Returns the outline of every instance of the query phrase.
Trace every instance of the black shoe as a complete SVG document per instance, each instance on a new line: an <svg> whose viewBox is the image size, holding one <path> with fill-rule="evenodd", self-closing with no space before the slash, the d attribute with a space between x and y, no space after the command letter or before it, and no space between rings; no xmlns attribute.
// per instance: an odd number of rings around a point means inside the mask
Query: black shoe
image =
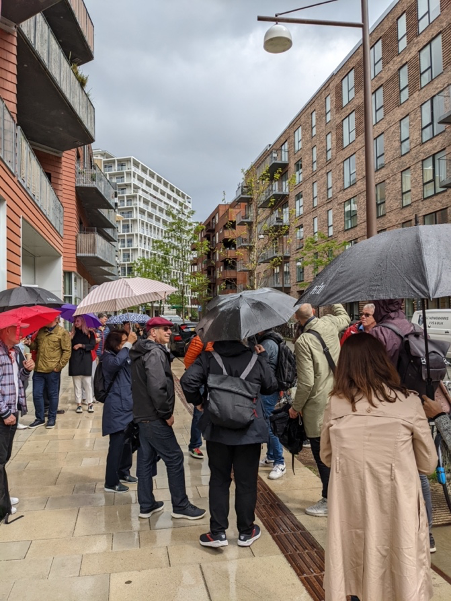
<svg viewBox="0 0 452 602"><path fill-rule="evenodd" d="M62 409L58 409L56 413L59 414L64 414L65 412L66 411Z"/></svg>
<svg viewBox="0 0 452 602"><path fill-rule="evenodd" d="M139 519L140 518L146 519L149 518L154 514L162 511L164 507L164 502L156 502L154 506L149 511L145 512L140 511L139 515Z"/></svg>
<svg viewBox="0 0 452 602"><path fill-rule="evenodd" d="M46 429L51 429L55 428L56 421L54 420L56 419L49 419L46 425Z"/></svg>
<svg viewBox="0 0 452 602"><path fill-rule="evenodd" d="M433 536L430 532L429 536L430 542L430 551L431 553L435 553L437 551L436 546L436 544Z"/></svg>
<svg viewBox="0 0 452 602"><path fill-rule="evenodd" d="M138 479L137 478L130 475L125 475L127 476L120 477L120 482L131 483L137 483L138 481Z"/></svg>
<svg viewBox="0 0 452 602"><path fill-rule="evenodd" d="M44 420L40 421L42 420L35 419L28 427L28 428L33 429L42 426L44 426L45 422Z"/></svg>
<svg viewBox="0 0 452 602"><path fill-rule="evenodd" d="M216 548L223 547L228 545L228 541L225 533L219 533L215 535L210 532L201 535L199 541L200 545L207 547L211 547Z"/></svg>
<svg viewBox="0 0 452 602"><path fill-rule="evenodd" d="M121 483L113 487L107 487L105 484L104 489L104 490L108 492L120 493L129 491L129 489L127 486L123 485Z"/></svg>
<svg viewBox="0 0 452 602"><path fill-rule="evenodd" d="M180 519L197 520L202 518L206 515L206 510L199 508L190 503L185 509L179 512L172 512L171 515L173 518Z"/></svg>
<svg viewBox="0 0 452 602"><path fill-rule="evenodd" d="M261 536L261 531L259 526L258 525L254 525L252 533L248 535L246 534L240 534L238 540L238 546L244 547L248 547Z"/></svg>

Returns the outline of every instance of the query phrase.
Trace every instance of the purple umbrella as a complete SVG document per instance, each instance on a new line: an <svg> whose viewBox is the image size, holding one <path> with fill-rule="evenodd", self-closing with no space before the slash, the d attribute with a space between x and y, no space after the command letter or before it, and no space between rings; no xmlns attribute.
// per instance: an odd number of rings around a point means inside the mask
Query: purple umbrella
<svg viewBox="0 0 452 602"><path fill-rule="evenodd" d="M69 304L65 304L60 309L61 313L60 317L67 321L74 322L74 313L77 308L76 305ZM90 313L79 316L84 318L88 328L97 328L102 324L95 314Z"/></svg>

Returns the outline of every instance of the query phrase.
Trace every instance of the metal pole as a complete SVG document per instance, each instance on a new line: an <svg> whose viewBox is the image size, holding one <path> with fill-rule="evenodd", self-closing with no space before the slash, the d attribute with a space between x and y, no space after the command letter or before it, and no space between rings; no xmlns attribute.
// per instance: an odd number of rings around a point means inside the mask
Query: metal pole
<svg viewBox="0 0 452 602"><path fill-rule="evenodd" d="M291 18L272 16L274 17L262 16L258 16L257 19L258 21L278 23L299 24L318 25L333 26L348 27L363 28L363 23L352 22L338 21L333 21L306 19Z"/></svg>
<svg viewBox="0 0 452 602"><path fill-rule="evenodd" d="M422 306L423 326L424 336L425 352L426 368L427 372L426 389L426 394L428 398L434 399L434 389L432 380L431 376L429 356L428 345L428 340L427 323L425 303L425 299L421 299Z"/></svg>

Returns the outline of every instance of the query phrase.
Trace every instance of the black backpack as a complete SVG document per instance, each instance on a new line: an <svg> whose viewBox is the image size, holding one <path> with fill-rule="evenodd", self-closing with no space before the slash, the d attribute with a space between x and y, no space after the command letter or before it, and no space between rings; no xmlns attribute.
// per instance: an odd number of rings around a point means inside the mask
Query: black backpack
<svg viewBox="0 0 452 602"><path fill-rule="evenodd" d="M281 407L280 409L274 410L270 417L270 425L274 434L278 438L280 442L292 455L292 468L294 473L294 457L303 449L303 442L307 440L301 415L294 419L290 418L289 411L291 404L288 402Z"/></svg>
<svg viewBox="0 0 452 602"><path fill-rule="evenodd" d="M105 387L105 383L102 366L102 360L100 359L98 364L96 368L93 380L94 398L99 402L104 403L111 389L114 382L120 371L117 372L107 388Z"/></svg>
<svg viewBox="0 0 452 602"><path fill-rule="evenodd" d="M286 391L296 385L297 379L296 359L294 354L280 335L269 333L260 340L270 339L278 344L278 360L275 375L278 385L279 391Z"/></svg>

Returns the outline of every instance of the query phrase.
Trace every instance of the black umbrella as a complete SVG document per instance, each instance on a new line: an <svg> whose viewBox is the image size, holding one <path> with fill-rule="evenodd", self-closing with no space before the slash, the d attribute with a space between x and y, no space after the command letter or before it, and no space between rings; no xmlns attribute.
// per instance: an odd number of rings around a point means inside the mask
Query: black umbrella
<svg viewBox="0 0 452 602"><path fill-rule="evenodd" d="M24 306L29 306L38 305L52 307L59 307L65 303L53 293L42 288L31 286L20 286L18 287L4 290L0 292L0 311L3 311Z"/></svg>
<svg viewBox="0 0 452 602"><path fill-rule="evenodd" d="M216 296L207 306L208 312L201 320L196 329L197 333L204 342L226 340L242 340L262 331L287 322L294 313L294 299L288 295L270 288L263 288L256 290L248 290L241 293Z"/></svg>

